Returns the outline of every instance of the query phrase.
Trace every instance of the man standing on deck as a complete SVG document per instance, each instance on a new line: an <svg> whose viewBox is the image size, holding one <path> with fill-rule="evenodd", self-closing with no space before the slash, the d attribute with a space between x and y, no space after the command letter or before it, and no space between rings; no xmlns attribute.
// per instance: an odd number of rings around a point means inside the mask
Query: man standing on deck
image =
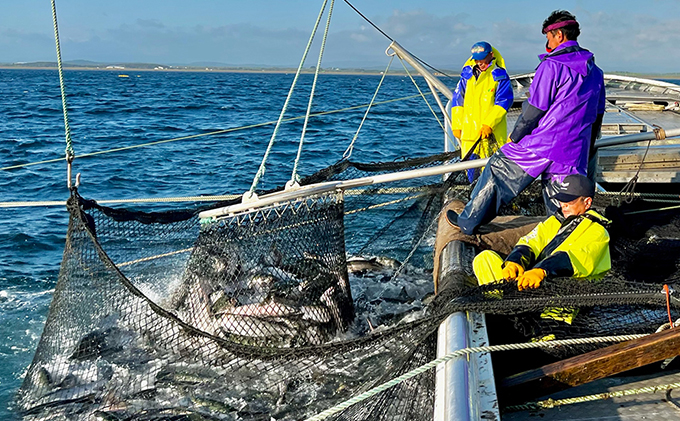
<svg viewBox="0 0 680 421"><path fill-rule="evenodd" d="M487 42L482 41L474 44L471 49L471 56L465 63L461 73L460 79L453 94L452 103L451 127L454 136L460 140L461 152L461 158L468 156L472 159L485 158L490 156L494 153L505 143L507 136L507 126L506 115L513 102L513 92L503 58L500 53ZM475 177L476 169L468 170L468 177L471 183ZM489 140L492 135L496 142Z"/></svg>
<svg viewBox="0 0 680 421"><path fill-rule="evenodd" d="M472 193L471 198L460 215L451 210L447 211L447 218L452 225L459 226L464 234L473 234L480 225L490 222L497 214L501 206L508 203L537 178L542 175L543 196L548 216L559 210L559 203L551 197L565 177L572 174L586 174L589 154L592 144L600 129L605 103L603 72L595 65L593 54L579 46L576 40L580 33L579 25L574 15L566 11L554 11L543 23L542 33L547 37L546 48L548 54L542 55L529 91L529 96L507 144L491 157Z"/></svg>

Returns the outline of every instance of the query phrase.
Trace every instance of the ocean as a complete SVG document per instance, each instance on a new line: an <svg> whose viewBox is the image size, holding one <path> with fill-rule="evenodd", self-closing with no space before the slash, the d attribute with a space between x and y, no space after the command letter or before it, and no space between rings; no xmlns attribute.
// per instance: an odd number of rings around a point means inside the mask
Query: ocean
<svg viewBox="0 0 680 421"><path fill-rule="evenodd" d="M150 198L243 193L250 187L271 136L276 122L292 81L294 74L185 72L86 71L65 71L69 122L76 155L187 137L192 138L74 159L74 173L81 173L80 195L97 200ZM0 362L0 420L18 419L11 404L39 341L57 279L69 217L64 206L0 208ZM0 168L39 162L62 157L66 146L58 76L55 70L11 70L0 70L0 91L4 95L0 108ZM366 162L388 161L403 157L431 155L443 151L442 129L423 99L419 97L374 106L356 141L351 160ZM365 107L310 117L298 171L304 177L341 159L363 118ZM0 170L0 202L65 201L68 196L65 161ZM312 113L340 110L369 103L380 80L380 75L320 75ZM268 189L284 184L291 176L303 123L301 118L282 125L258 188ZM409 76L388 76L375 101L380 102L419 94ZM304 116L313 75L302 75L285 117ZM144 210L157 210L187 207L182 203L115 205ZM422 78L416 78L422 92L430 92ZM237 129L217 135L198 136L228 129ZM435 109L433 97L426 96Z"/></svg>

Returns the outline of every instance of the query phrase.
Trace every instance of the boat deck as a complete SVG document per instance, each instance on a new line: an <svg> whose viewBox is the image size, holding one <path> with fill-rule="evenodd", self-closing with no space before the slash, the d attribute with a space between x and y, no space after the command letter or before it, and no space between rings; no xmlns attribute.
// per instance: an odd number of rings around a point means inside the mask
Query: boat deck
<svg viewBox="0 0 680 421"><path fill-rule="evenodd" d="M680 420L680 389L671 389L669 393L662 391L655 393L638 394L588 402L565 405L553 408L534 411L506 412L502 416L503 420L515 421L532 419L545 421L560 420L619 420L623 421L632 420ZM603 379L544 397L537 400L574 398L597 394L651 387L675 383L680 383L680 368L661 375L657 372L645 375L619 376Z"/></svg>

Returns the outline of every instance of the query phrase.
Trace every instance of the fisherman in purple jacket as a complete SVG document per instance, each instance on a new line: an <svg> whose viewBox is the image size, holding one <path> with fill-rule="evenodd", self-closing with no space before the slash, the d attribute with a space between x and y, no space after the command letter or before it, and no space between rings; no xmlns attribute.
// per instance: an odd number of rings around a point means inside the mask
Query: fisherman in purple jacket
<svg viewBox="0 0 680 421"><path fill-rule="evenodd" d="M553 12L543 23L543 33L547 37L546 49L548 54L541 55L529 92L528 100L523 104L523 111L515 126L507 144L491 157L471 194L471 198L460 215L450 209L447 213L447 220L466 234L474 234L478 227L491 221L497 214L501 206L508 203L537 178L542 177L544 203L549 216L559 211L559 205L552 198L566 176L574 174L587 175L588 161L595 140L599 135L605 108L605 90L602 70L595 65L593 54L579 46L576 40L581 31L574 15L566 11L557 10Z"/></svg>

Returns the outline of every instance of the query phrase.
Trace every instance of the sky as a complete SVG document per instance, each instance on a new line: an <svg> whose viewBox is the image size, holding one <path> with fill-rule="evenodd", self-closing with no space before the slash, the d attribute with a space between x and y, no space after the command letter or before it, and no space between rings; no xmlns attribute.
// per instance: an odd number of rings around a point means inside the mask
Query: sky
<svg viewBox="0 0 680 421"><path fill-rule="evenodd" d="M496 47L505 58L509 72L533 70L538 63L537 55L544 52L545 38L541 33L541 22L555 9L565 9L575 14L581 25L580 45L594 52L597 64L607 72L680 73L680 0L547 1L349 0L366 16L409 51L431 65L443 69L459 69L470 54L470 46L477 41L486 40ZM91 0L56 0L63 61L86 60L107 63L126 63L135 62L181 65L216 63L232 66L268 66L297 67L322 4L322 0L138 0L95 1ZM0 63L55 61L55 47L50 0L5 0L0 8ZM383 69L390 59L384 54L389 41L360 17L343 0L336 0L322 67ZM305 65L310 67L316 64L326 16Z"/></svg>

